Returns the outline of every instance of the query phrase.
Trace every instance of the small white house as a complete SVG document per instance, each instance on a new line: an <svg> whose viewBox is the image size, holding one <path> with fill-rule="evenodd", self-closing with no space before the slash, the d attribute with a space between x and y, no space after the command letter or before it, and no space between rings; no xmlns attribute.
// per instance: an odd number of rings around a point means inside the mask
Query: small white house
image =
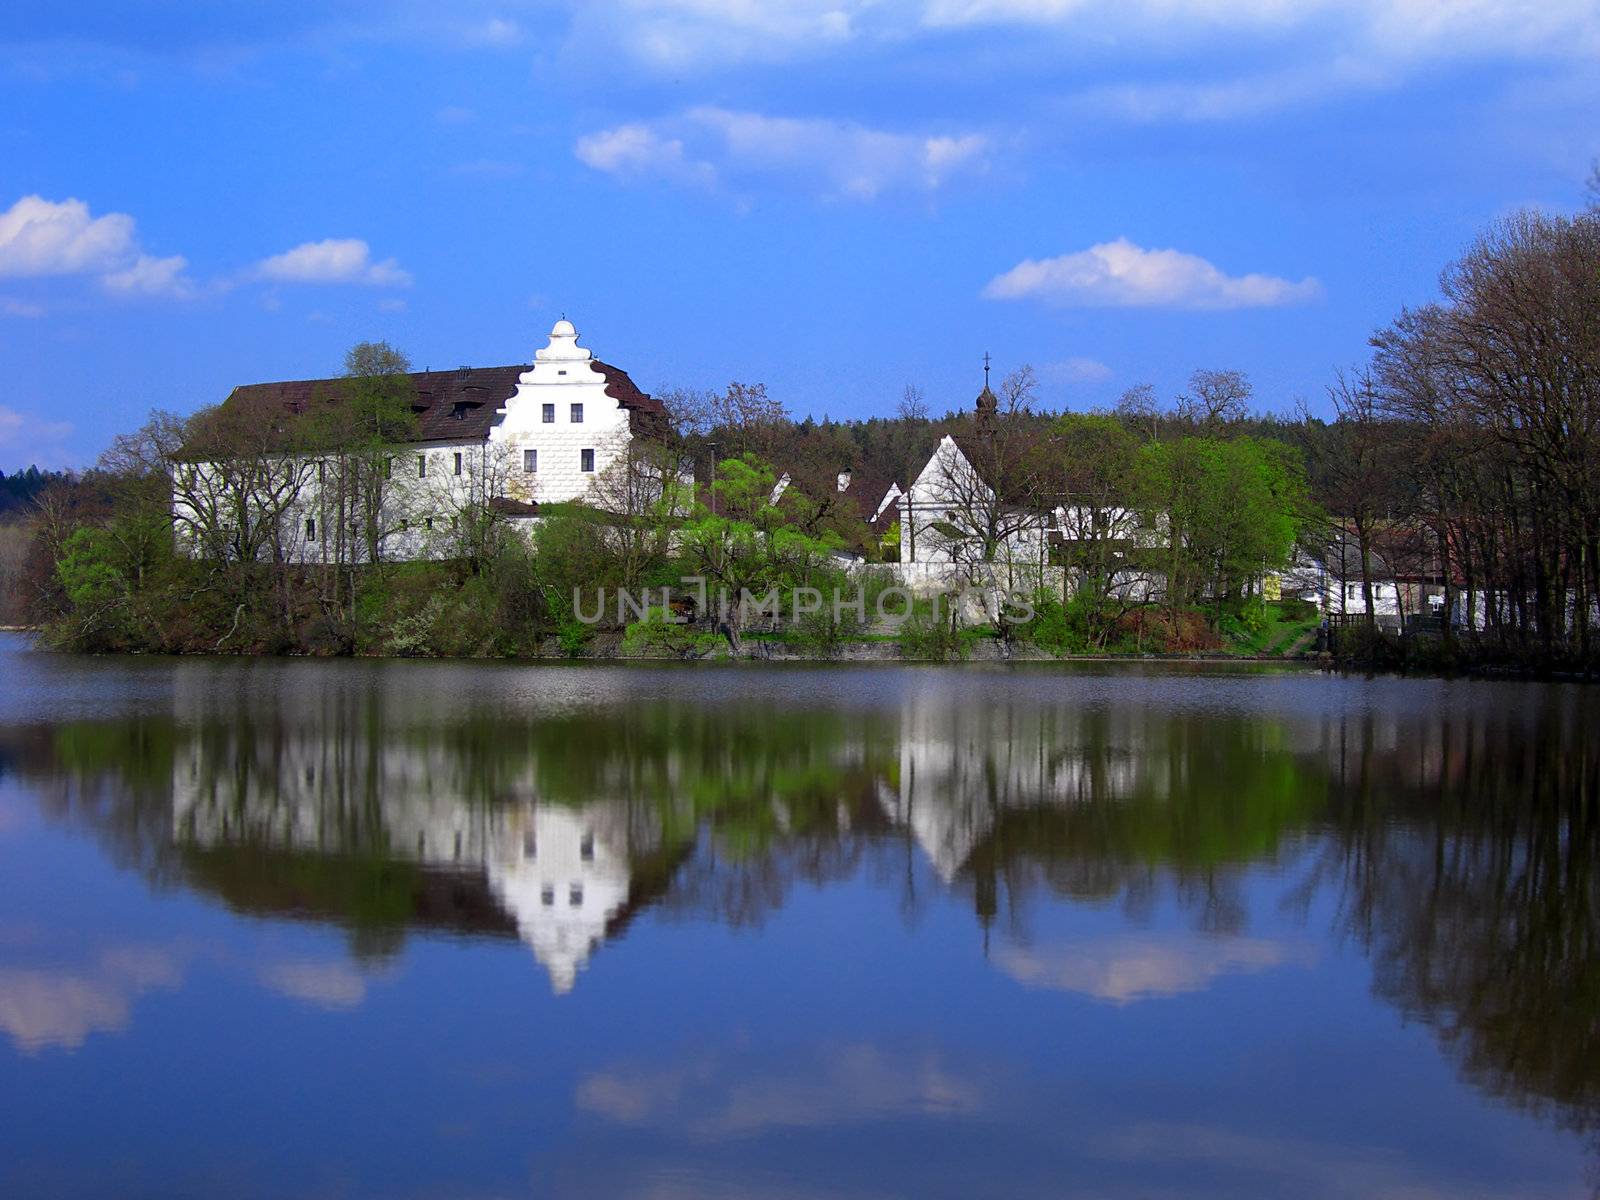
<svg viewBox="0 0 1600 1200"><path fill-rule="evenodd" d="M1282 575L1281 586L1283 596L1306 600L1313 604L1327 617L1364 616L1368 612L1359 549L1354 537L1337 531L1326 543L1298 549L1290 568ZM1375 551L1369 551L1368 560L1373 600L1372 611L1378 624L1395 627L1401 625L1402 611L1400 589L1386 561Z"/></svg>

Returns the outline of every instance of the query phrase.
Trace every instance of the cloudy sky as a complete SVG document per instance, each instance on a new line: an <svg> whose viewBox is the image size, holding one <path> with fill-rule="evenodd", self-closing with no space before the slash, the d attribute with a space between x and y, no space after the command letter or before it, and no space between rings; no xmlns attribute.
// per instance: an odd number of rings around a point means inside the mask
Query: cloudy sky
<svg viewBox="0 0 1600 1200"><path fill-rule="evenodd" d="M1143 381L1170 396L1196 366L1247 370L1265 407L1321 402L1325 383L1401 305L1431 298L1439 269L1489 221L1521 205L1573 210L1600 142L1600 2L1574 0L461 0L8 1L0 19L0 467L84 464L155 405L189 411L248 381L333 374L351 341L382 337L401 345L420 368L523 361L564 311L592 346L652 389L763 380L799 414L889 414L909 381L938 409L969 403L987 350L1001 368L1034 363L1051 406L1092 407Z"/></svg>

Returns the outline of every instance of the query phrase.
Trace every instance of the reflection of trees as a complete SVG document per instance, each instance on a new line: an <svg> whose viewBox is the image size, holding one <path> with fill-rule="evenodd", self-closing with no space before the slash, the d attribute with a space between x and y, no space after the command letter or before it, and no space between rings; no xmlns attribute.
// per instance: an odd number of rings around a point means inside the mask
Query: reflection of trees
<svg viewBox="0 0 1600 1200"><path fill-rule="evenodd" d="M1135 914L1170 895L1207 931L1238 933L1247 925L1245 868L1265 862L1308 864L1287 899L1309 912L1317 895L1337 896L1341 923L1369 951L1379 996L1434 1028L1466 1077L1487 1091L1587 1129L1600 1129L1600 804L1599 699L1577 690L1435 690L1397 710L1263 714L1112 703L1072 706L929 691L894 709L787 708L777 700L632 699L621 693L583 710L540 711L536 705L434 704L375 685L280 698L243 696L229 709L202 691L173 714L0 729L4 768L35 788L48 815L91 831L116 862L142 870L161 885L187 884L241 911L336 922L361 953L391 953L409 930L436 928L527 938L527 913L507 910L516 888L492 886L505 852L520 855L529 815L555 808L584 816L619 860L624 902L598 916L607 937L647 908L738 924L760 923L802 883L827 883L867 871L897 882L911 911L938 885L968 898L980 919L1025 921L1028 906L1055 899L1120 903Z"/></svg>
<svg viewBox="0 0 1600 1200"><path fill-rule="evenodd" d="M1414 720L1392 753L1354 757L1335 775L1332 811L1340 835L1325 857L1322 882L1339 885L1344 923L1372 955L1376 992L1409 1016L1431 1024L1467 1079L1491 1094L1552 1116L1570 1127L1600 1131L1600 810L1600 749L1594 745L1600 710L1592 693L1541 691L1534 711L1488 703L1457 713ZM1352 721L1351 742L1370 741L1363 726Z"/></svg>
<svg viewBox="0 0 1600 1200"><path fill-rule="evenodd" d="M948 727L930 739L960 746L957 771L937 779L911 796L906 822L937 844L950 878L971 891L977 913L986 922L1004 909L1015 918L1031 896L1042 892L1092 901L1119 898L1132 910L1145 909L1165 886L1199 911L1202 928L1233 932L1245 922L1235 883L1248 865L1280 855L1287 841L1321 813L1327 776L1314 740L1293 744L1283 721L1217 715L1129 710L1072 710L1009 721L997 755L983 754L985 740ZM1017 735L1031 753L1020 763L1011 744ZM960 812L959 821L942 820L926 807Z"/></svg>

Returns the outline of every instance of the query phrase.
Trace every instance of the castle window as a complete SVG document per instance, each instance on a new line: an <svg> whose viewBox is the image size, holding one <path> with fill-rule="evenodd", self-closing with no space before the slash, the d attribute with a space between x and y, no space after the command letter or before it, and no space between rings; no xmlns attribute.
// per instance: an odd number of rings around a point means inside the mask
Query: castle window
<svg viewBox="0 0 1600 1200"><path fill-rule="evenodd" d="M433 527L433 518L430 516L425 518L424 524L426 529L431 530Z"/></svg>
<svg viewBox="0 0 1600 1200"><path fill-rule="evenodd" d="M569 888L569 905L572 907L580 907L583 901L583 889L581 883L572 883Z"/></svg>
<svg viewBox="0 0 1600 1200"><path fill-rule="evenodd" d="M523 468L525 473L532 474L537 472L537 449L525 449L523 453Z"/></svg>
<svg viewBox="0 0 1600 1200"><path fill-rule="evenodd" d="M462 452L455 452L454 457L454 474L458 476L462 475L463 471L463 456Z"/></svg>
<svg viewBox="0 0 1600 1200"><path fill-rule="evenodd" d="M542 406L542 419L543 423L555 423L555 405L552 403L547 403Z"/></svg>
<svg viewBox="0 0 1600 1200"><path fill-rule="evenodd" d="M524 834L523 841L523 850L524 858L531 861L537 857L537 842L535 832L529 831Z"/></svg>
<svg viewBox="0 0 1600 1200"><path fill-rule="evenodd" d="M572 423L583 423L583 403L573 403L570 407L570 419Z"/></svg>
<svg viewBox="0 0 1600 1200"><path fill-rule="evenodd" d="M427 457L424 453L417 455L417 474L418 478L425 478L427 475Z"/></svg>
<svg viewBox="0 0 1600 1200"><path fill-rule="evenodd" d="M586 832L583 836L580 843L580 853L582 861L593 861L594 857L594 835L590 832Z"/></svg>
<svg viewBox="0 0 1600 1200"><path fill-rule="evenodd" d="M314 518L307 518L305 524L305 536L308 541L316 541L316 537L317 531L316 526L316 522Z"/></svg>
<svg viewBox="0 0 1600 1200"><path fill-rule="evenodd" d="M580 470L587 473L592 473L595 469L595 453L593 449L585 449L580 450Z"/></svg>
<svg viewBox="0 0 1600 1200"><path fill-rule="evenodd" d="M541 887L541 903L548 908L554 905L554 885L546 884Z"/></svg>

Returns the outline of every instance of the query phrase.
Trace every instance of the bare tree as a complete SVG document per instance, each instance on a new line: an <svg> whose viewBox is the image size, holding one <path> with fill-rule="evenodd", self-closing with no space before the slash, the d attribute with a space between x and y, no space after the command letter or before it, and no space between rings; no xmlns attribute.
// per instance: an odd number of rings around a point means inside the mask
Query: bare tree
<svg viewBox="0 0 1600 1200"><path fill-rule="evenodd" d="M1148 425L1152 439L1156 436L1161 412L1154 386L1148 383L1138 383L1126 389L1119 398L1115 408L1117 415L1128 423L1138 425L1141 429Z"/></svg>
<svg viewBox="0 0 1600 1200"><path fill-rule="evenodd" d="M1176 410L1180 418L1196 425L1210 425L1239 420L1248 415L1248 405L1253 395L1253 386L1242 372L1234 370L1200 369L1191 374L1188 391L1177 397Z"/></svg>
<svg viewBox="0 0 1600 1200"><path fill-rule="evenodd" d="M1003 377L1000 384L999 397L1003 411L1008 414L1031 412L1037 399L1038 383L1037 373L1030 364L1022 364Z"/></svg>
<svg viewBox="0 0 1600 1200"><path fill-rule="evenodd" d="M1392 518L1398 465L1389 452L1394 440L1393 431L1383 419L1377 391L1369 372L1360 370L1349 373L1340 371L1328 392L1338 418L1313 445L1313 452L1321 455L1324 493L1335 514L1334 538L1346 532L1355 539L1367 628L1377 627L1373 582L1373 557L1378 529Z"/></svg>
<svg viewBox="0 0 1600 1200"><path fill-rule="evenodd" d="M897 407L897 418L902 421L919 423L926 422L929 417L929 412L925 399L923 389L911 383L906 383Z"/></svg>
<svg viewBox="0 0 1600 1200"><path fill-rule="evenodd" d="M634 441L595 480L592 493L595 506L609 518L599 529L618 572L617 585L630 589L640 588L651 569L668 559L673 531L691 513L694 501L692 467L675 448L646 441Z"/></svg>

